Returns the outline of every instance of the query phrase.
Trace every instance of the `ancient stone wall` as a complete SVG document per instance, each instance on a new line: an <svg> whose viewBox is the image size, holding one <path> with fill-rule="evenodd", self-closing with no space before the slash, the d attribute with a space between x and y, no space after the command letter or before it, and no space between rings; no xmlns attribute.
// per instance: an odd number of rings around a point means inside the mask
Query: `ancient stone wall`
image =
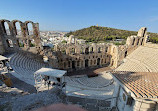
<svg viewBox="0 0 158 111"><path fill-rule="evenodd" d="M1 49L0 54L15 52L19 50L22 50L30 52L37 54L42 50L41 41L40 43L39 29L39 25L38 23L34 23L31 21L22 22L18 20L15 20L11 21L3 19L4 20L0 20L0 51ZM28 24L31 24L32 26L32 34L28 27ZM18 33L18 29L17 25L19 25L20 33L19 35ZM7 24L9 29L6 29L6 26Z"/></svg>
<svg viewBox="0 0 158 111"><path fill-rule="evenodd" d="M68 43L70 44L59 44L54 47L56 54L57 59L59 64L59 68L69 70L74 69L78 70L79 69L83 69L89 67L93 67L108 66L110 65L112 56L111 56L112 54L117 55L117 49L115 49L112 53L111 51L111 47L115 46L112 44L107 44L103 43L97 44L94 43L90 44L72 44Z"/></svg>
<svg viewBox="0 0 158 111"><path fill-rule="evenodd" d="M71 39L75 37L71 35L67 44L59 44L54 47L54 52L50 49L43 49L40 38L39 31L39 24L37 23L33 23L32 21L28 21L22 22L18 20L16 20L10 21L2 19L4 20L0 20L0 54L3 54L13 52L20 52L24 51L27 56L28 55L33 58L37 58L41 61L42 56L47 57L49 65L55 68L70 70L75 69L84 69L90 67L110 66L114 68L121 64L123 59L141 45L145 45L144 46L148 45L148 41L147 28L143 27L139 30L137 36L131 36L127 38L126 43L125 45L121 45L117 46L111 43L105 44L107 43L101 43L95 44L97 43L85 44L78 44L75 40L73 44ZM18 23L20 27L20 34L19 34L17 29L18 29L17 25ZM29 30L29 24L31 25L32 29L32 31ZM34 56L34 54L38 54L40 56L38 57ZM9 29L5 28L7 24ZM31 52L27 54L26 54L27 52ZM33 53L33 55L30 54Z"/></svg>
<svg viewBox="0 0 158 111"><path fill-rule="evenodd" d="M127 38L126 43L127 44L118 46L118 53L119 51L118 56L118 58L117 65L114 66L116 66L120 65L123 61L122 60L131 53L138 47L141 45L146 46L146 44L148 44L149 35L148 37L147 32L147 28L143 27L138 31L138 32L137 36L131 36Z"/></svg>
<svg viewBox="0 0 158 111"><path fill-rule="evenodd" d="M56 55L58 62L58 68L63 69L69 70L74 69L83 69L89 67L112 66L111 67L115 68L122 63L122 60L128 55L132 52L138 47L147 43L147 38L149 37L145 34L147 34L147 29L143 27L138 32L138 36L132 36L128 37L125 45L121 45L117 46L111 43L105 44L107 43L101 43L95 44L97 43L85 44L80 44L72 43L71 41L74 36L70 36L70 38L68 44L59 44L54 47L55 53L56 51Z"/></svg>

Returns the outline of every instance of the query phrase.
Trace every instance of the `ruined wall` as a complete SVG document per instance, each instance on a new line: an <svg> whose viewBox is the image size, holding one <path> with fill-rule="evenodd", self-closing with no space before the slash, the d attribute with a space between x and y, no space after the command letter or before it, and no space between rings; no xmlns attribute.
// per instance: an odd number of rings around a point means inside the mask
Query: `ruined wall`
<svg viewBox="0 0 158 111"><path fill-rule="evenodd" d="M3 19L4 20L0 20L0 49L0 54L8 53L12 52L16 52L20 50L22 50L30 52L37 54L41 52L39 51L42 51L42 48L40 40L39 31L39 25L38 23L34 23L31 21L22 22L18 20L15 20L11 21ZM32 32L34 33L30 33L28 26L28 24L31 24L32 26ZM20 32L21 32L20 35L18 35L17 24L19 24ZM6 24L8 25L9 29L6 29Z"/></svg>
<svg viewBox="0 0 158 111"><path fill-rule="evenodd" d="M74 69L83 69L88 67L92 67L109 66L113 68L115 68L119 66L122 62L123 59L131 53L138 47L141 45L145 45L147 42L148 35L147 37L146 33L147 35L147 29L144 27L138 31L138 36L132 36L128 37L125 45L121 45L117 46L111 43L105 44L107 43L102 43L94 44L96 43L86 44L78 44L74 43L74 45L71 41L74 36L70 36L70 38L68 44L59 44L54 47L56 54L58 66L58 68L63 69L69 70Z"/></svg>
<svg viewBox="0 0 158 111"><path fill-rule="evenodd" d="M32 21L28 21L22 22L18 20L16 20L10 21L2 19L4 20L0 20L0 54L3 54L13 52L23 52L27 55L32 58L36 58L35 59L39 58L39 61L42 61L42 56L48 57L48 61L49 65L55 68L70 70L75 69L83 69L89 67L111 66L111 67L115 68L122 63L122 60L128 55L141 45L147 46L151 45L147 43L149 36L148 38L147 32L147 28L143 27L139 30L137 36L132 36L128 37L125 45L121 45L117 46L113 44L100 43L96 44L95 43L89 44L79 44L75 41L74 45L72 42L72 38L75 36L70 36L68 43L69 44L59 44L54 47L55 52L54 52L50 49L43 49L40 38L39 31L39 24L37 23L33 23ZM19 24L20 32L22 33L18 34L17 25L17 24ZM29 29L28 24L31 24L32 30L32 34ZM7 24L9 29L7 31L5 24ZM27 54L27 52L31 52L29 53Z"/></svg>
<svg viewBox="0 0 158 111"><path fill-rule="evenodd" d="M119 51L118 56L118 61L117 65L120 65L121 64L123 59L131 53L137 48L141 45L146 46L147 43L148 45L147 41L148 43L149 36L147 34L147 28L143 27L138 31L138 32L137 36L131 36L127 38L126 43L127 44L118 46L118 53Z"/></svg>
<svg viewBox="0 0 158 111"><path fill-rule="evenodd" d="M2 34L1 36L2 32L2 30L0 30L0 54L4 54L5 52L5 48L3 43L3 39L1 38ZM0 27L0 29L1 29L1 28Z"/></svg>
<svg viewBox="0 0 158 111"><path fill-rule="evenodd" d="M74 69L78 70L79 69L83 69L89 67L96 67L105 66L109 66L111 61L111 50L112 44L107 44L103 43L97 44L93 43L91 44L59 44L54 47L56 54L57 59L59 64L59 68L62 69L70 70Z"/></svg>

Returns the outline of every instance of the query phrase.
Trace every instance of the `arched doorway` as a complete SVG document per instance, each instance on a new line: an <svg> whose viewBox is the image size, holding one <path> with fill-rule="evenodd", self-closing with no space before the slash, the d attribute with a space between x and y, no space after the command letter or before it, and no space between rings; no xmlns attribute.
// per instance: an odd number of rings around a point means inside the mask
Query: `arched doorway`
<svg viewBox="0 0 158 111"><path fill-rule="evenodd" d="M99 67L100 63L100 58L98 58L97 60L97 64Z"/></svg>
<svg viewBox="0 0 158 111"><path fill-rule="evenodd" d="M93 47L91 47L90 52L91 53L93 53Z"/></svg>
<svg viewBox="0 0 158 111"><path fill-rule="evenodd" d="M101 47L98 48L98 53L101 53Z"/></svg>
<svg viewBox="0 0 158 111"><path fill-rule="evenodd" d="M132 45L134 45L135 41L135 39L134 37Z"/></svg>
<svg viewBox="0 0 158 111"><path fill-rule="evenodd" d="M89 54L89 49L88 46L85 50L85 54Z"/></svg>
<svg viewBox="0 0 158 111"><path fill-rule="evenodd" d="M72 61L72 69L75 69L75 61Z"/></svg>
<svg viewBox="0 0 158 111"><path fill-rule="evenodd" d="M87 58L85 61L85 67L88 67L88 64L89 60Z"/></svg>
<svg viewBox="0 0 158 111"><path fill-rule="evenodd" d="M33 24L29 22L28 21L27 26L28 35L32 35L33 33Z"/></svg>
<svg viewBox="0 0 158 111"><path fill-rule="evenodd" d="M141 44L142 46L143 44L143 40L145 39L142 39Z"/></svg>
<svg viewBox="0 0 158 111"><path fill-rule="evenodd" d="M112 60L111 66L115 65L114 64L114 60Z"/></svg>
<svg viewBox="0 0 158 111"><path fill-rule="evenodd" d="M4 21L2 25L4 32L6 35L11 35L10 28L10 27L9 23Z"/></svg>
<svg viewBox="0 0 158 111"><path fill-rule="evenodd" d="M139 45L139 39L138 37L137 45Z"/></svg>
<svg viewBox="0 0 158 111"><path fill-rule="evenodd" d="M13 47L13 41L11 39L8 39L6 40L8 47Z"/></svg>
<svg viewBox="0 0 158 111"><path fill-rule="evenodd" d="M127 55L127 51L125 51L124 59Z"/></svg>
<svg viewBox="0 0 158 111"><path fill-rule="evenodd" d="M48 61L48 57L47 56L43 56L43 60L46 64Z"/></svg>
<svg viewBox="0 0 158 111"><path fill-rule="evenodd" d="M147 29L146 27L143 32L142 38L143 37L145 36L145 33Z"/></svg>

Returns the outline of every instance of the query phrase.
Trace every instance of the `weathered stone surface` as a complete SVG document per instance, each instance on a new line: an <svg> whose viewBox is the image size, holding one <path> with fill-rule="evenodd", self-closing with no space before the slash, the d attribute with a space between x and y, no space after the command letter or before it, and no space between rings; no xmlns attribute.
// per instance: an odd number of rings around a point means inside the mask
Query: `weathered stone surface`
<svg viewBox="0 0 158 111"><path fill-rule="evenodd" d="M15 20L11 21L3 19L4 20L0 20L0 40L1 40L3 44L4 45L0 46L0 49L4 49L3 53L1 50L0 54L6 53L9 52L16 52L18 50L23 50L38 54L42 49L42 46L40 41L39 30L39 25L38 23L34 23L31 21L22 22L18 20ZM18 35L17 32L16 24L19 23L21 31L21 35ZM28 29L28 24L31 24L33 29L33 34L30 33ZM4 24L7 23L9 28L9 30L6 29ZM33 41L35 45L33 48L31 45L32 40ZM21 47L21 45L22 44L25 46Z"/></svg>
<svg viewBox="0 0 158 111"><path fill-rule="evenodd" d="M98 106L103 107L110 107L111 101L99 100L98 101Z"/></svg>
<svg viewBox="0 0 158 111"><path fill-rule="evenodd" d="M144 45L147 41L148 38L146 28L142 27L139 31L137 36L132 36L128 37L125 45L117 46L113 44L109 43L100 43L94 44L96 43L88 44L79 44L75 41L74 45L72 42L72 38L76 39L75 38L72 34L69 38L68 44L59 44L54 47L55 51L55 53L51 52L53 51L49 49L43 49L40 38L39 31L39 24L31 21L28 21L22 22L18 20L9 21L9 20L2 19L1 21L0 19L0 41L2 41L0 44L0 54L8 53L12 52L23 51L29 52L47 57L48 57L49 65L55 68L64 69L70 71L80 69L84 69L88 67L96 67L105 66L109 65L115 68L120 64L123 59L140 45ZM17 35L16 23L20 23L21 35ZM32 25L32 31L33 33L31 34L28 27L28 23ZM9 35L7 30L5 27L4 23L7 23L9 28ZM34 45L36 46L32 46L32 42Z"/></svg>

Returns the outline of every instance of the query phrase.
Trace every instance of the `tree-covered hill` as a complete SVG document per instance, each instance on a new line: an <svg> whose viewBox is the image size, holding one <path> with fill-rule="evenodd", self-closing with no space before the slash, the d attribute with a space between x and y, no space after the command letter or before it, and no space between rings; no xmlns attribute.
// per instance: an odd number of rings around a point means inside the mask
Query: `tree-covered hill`
<svg viewBox="0 0 158 111"><path fill-rule="evenodd" d="M93 26L79 30L75 30L77 31L67 33L66 36L73 35L76 37L80 39L83 39L87 41L88 42L92 42L105 41L119 39L125 39L129 36L133 35L137 35L137 32L135 31L131 31L118 29L106 27L94 26ZM148 35L150 36L150 41L154 43L158 43L158 34L156 33L149 33L148 31Z"/></svg>

